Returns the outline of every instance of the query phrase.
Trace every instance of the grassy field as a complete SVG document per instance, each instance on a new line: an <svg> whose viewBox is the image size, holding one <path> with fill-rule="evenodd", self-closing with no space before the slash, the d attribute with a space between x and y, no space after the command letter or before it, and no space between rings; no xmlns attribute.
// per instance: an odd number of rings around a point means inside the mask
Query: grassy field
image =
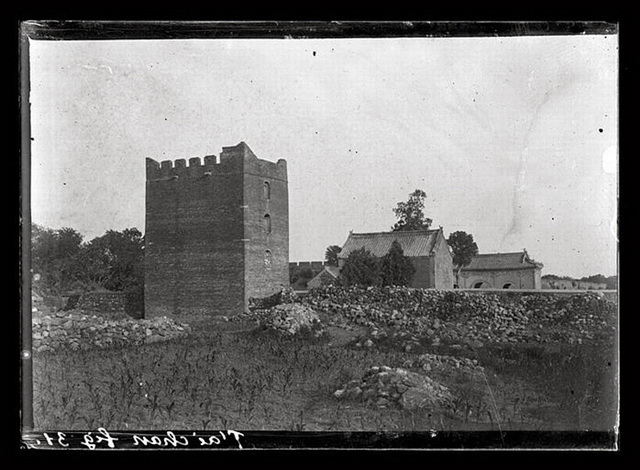
<svg viewBox="0 0 640 470"><path fill-rule="evenodd" d="M355 348L344 331L342 345L336 336L287 338L251 324L235 322L193 323L192 338L134 347L80 352L65 351L34 355L34 413L36 430L83 430L101 427L114 430L209 430L213 429L311 431L522 430L574 430L587 429L610 430L614 427L616 406L614 350L574 345L487 345L476 350L450 351L439 348L436 354L455 354L477 359L487 372L481 381L470 381L454 370L430 375L451 389L457 397L454 409L439 415L428 410L412 412L395 409L372 409L357 401L338 401L332 393L351 379L358 378L373 365L402 366L407 360L427 350L419 348L408 353L389 345L384 348Z"/></svg>

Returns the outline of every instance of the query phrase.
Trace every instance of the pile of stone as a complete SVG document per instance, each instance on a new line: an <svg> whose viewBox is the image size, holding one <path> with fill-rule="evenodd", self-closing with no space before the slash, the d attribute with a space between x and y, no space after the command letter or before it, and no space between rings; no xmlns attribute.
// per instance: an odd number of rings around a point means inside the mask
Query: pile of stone
<svg viewBox="0 0 640 470"><path fill-rule="evenodd" d="M556 294L548 293L501 295L490 293L471 293L460 291L445 291L396 287L358 287L324 286L311 291L299 301L326 315L336 324L348 323L379 330L400 330L409 331L415 336L437 345L443 342L451 344L465 343L480 348L485 342L498 343L539 342L563 341L571 343L611 337L615 331L617 305L596 293Z"/></svg>
<svg viewBox="0 0 640 470"><path fill-rule="evenodd" d="M267 309L259 309L251 310L242 315L243 318L255 321L260 325L277 331L286 335L295 335L304 331L308 331L317 336L321 335L323 331L323 327L319 317L313 309L305 305L293 303L283 303Z"/></svg>
<svg viewBox="0 0 640 470"><path fill-rule="evenodd" d="M374 366L369 369L360 380L353 380L334 392L334 396L341 400L351 400L363 402L368 406L379 408L394 408L408 410L426 410L434 412L442 412L451 408L454 398L449 389L428 377L402 368L392 368L385 366Z"/></svg>
<svg viewBox="0 0 640 470"><path fill-rule="evenodd" d="M37 352L50 352L63 349L77 350L102 349L125 346L134 346L170 340L187 336L191 330L189 325L179 323L167 317L160 317L149 320L135 320L127 317L120 319L111 319L96 315L90 315L80 312L67 312L61 311L54 314L34 317L32 321L33 350Z"/></svg>

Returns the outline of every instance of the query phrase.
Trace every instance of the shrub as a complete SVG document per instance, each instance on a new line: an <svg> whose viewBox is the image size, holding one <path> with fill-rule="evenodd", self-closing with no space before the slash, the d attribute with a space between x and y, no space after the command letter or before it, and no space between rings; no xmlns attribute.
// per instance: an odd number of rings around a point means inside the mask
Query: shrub
<svg viewBox="0 0 640 470"><path fill-rule="evenodd" d="M348 286L354 285L365 286L380 286L381 282L381 274L379 260L371 254L367 249L361 248L350 253L341 272L341 278L343 283Z"/></svg>
<svg viewBox="0 0 640 470"><path fill-rule="evenodd" d="M405 256L402 247L398 241L394 240L387 254L381 259L380 264L381 275L382 281L382 285L389 286L407 286L411 281L415 272L415 268L409 258Z"/></svg>

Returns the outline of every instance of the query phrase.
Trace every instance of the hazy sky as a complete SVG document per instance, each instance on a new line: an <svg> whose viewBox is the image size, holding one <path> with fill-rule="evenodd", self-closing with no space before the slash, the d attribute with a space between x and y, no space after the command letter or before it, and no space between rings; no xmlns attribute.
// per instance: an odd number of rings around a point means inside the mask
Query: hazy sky
<svg viewBox="0 0 640 470"><path fill-rule="evenodd" d="M114 41L31 41L32 181L32 215L34 222L53 228L71 226L90 239L112 229L136 227L144 232L145 156L160 160L219 154L222 147L245 141L260 159L288 161L290 220L290 260L322 260L327 245L344 243L349 232L388 231L395 221L392 209L418 187L428 194L426 213L447 235L457 229L472 233L482 253L527 249L531 256L545 265L543 273L577 276L615 273L617 252L618 42L616 35L489 38L310 39Z"/></svg>

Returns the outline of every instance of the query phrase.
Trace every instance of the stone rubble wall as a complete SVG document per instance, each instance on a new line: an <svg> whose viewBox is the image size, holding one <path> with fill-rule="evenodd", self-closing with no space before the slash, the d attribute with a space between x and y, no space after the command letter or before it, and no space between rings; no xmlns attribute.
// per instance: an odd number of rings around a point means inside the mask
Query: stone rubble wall
<svg viewBox="0 0 640 470"><path fill-rule="evenodd" d="M127 346L136 346L175 339L188 336L191 330L189 325L179 323L166 317L159 317L152 320L136 320L126 317L118 319L111 319L96 315L88 315L78 311L62 312L33 318L32 323L33 351L38 352L50 352L66 349L75 351L79 350L100 349Z"/></svg>
<svg viewBox="0 0 640 470"><path fill-rule="evenodd" d="M67 296L66 304L63 310L79 310L89 313L112 314L126 314L133 318L144 318L144 291L140 289L124 292L90 292Z"/></svg>
<svg viewBox="0 0 640 470"><path fill-rule="evenodd" d="M499 295L491 293L469 293L453 290L412 289L403 287L385 287L381 288L325 286L312 290L295 300L331 318L333 322L341 322L377 329L395 329L409 332L416 337L427 338L436 344L442 342L453 343L468 342L480 347L484 342L501 343L533 342L538 343L559 342L574 343L610 341L617 328L617 304L594 292L584 292L571 295L554 293Z"/></svg>

